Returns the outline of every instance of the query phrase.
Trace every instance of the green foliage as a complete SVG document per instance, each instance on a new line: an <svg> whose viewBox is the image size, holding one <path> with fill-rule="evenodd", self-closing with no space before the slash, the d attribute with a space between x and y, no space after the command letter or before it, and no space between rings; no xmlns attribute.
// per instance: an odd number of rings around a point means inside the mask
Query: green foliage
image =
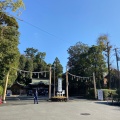
<svg viewBox="0 0 120 120"><path fill-rule="evenodd" d="M100 87L101 89L102 84L101 86L100 80L104 79L103 78L103 73L106 72L107 68L106 70L106 62L105 64L103 53L102 55L103 49L102 50L100 46L92 46L91 48L90 46L88 53L89 63L91 64L91 68L90 68L93 72L94 70L96 81L98 84L97 84L99 89Z"/></svg>
<svg viewBox="0 0 120 120"><path fill-rule="evenodd" d="M110 43L107 35L103 35L99 37L97 41L98 45L100 46L101 50L103 50L102 54L103 53L105 55L104 58L106 58L107 62L106 60L107 63L108 69L108 80L107 85L110 89L111 87L111 81L110 83L111 76L110 63L110 55L112 46L108 44Z"/></svg>
<svg viewBox="0 0 120 120"><path fill-rule="evenodd" d="M23 52L25 52L25 56L27 56L27 57L32 59L36 56L34 55L39 51L37 49L31 48L25 48L27 49Z"/></svg>
<svg viewBox="0 0 120 120"><path fill-rule="evenodd" d="M33 77L34 78L38 78L38 74L32 74L32 72L48 71L49 71L49 67L45 61L44 61L46 54L45 52L39 52L36 48L35 50L32 46L32 48L26 48L25 52L24 50L25 54L26 55L21 55L19 61L19 69L22 70L29 71L31 72L27 72L25 73L21 71L21 74L19 71L18 76L16 80L17 81L20 83L27 85L31 82L31 78ZM41 74L39 74L39 78L45 78L45 73ZM46 77L48 78L49 77L49 73L46 73Z"/></svg>
<svg viewBox="0 0 120 120"><path fill-rule="evenodd" d="M9 70L13 67L17 68L18 66L19 55L20 55L18 50L19 38L18 25L16 21L13 17L10 17L3 13L1 13L0 14L4 15L3 16L3 17L0 23L0 80L5 80L6 75L8 71ZM12 69L10 72L9 81L8 85L10 86L14 81L16 78L16 74L15 76L16 70ZM3 25L6 24L6 26Z"/></svg>
<svg viewBox="0 0 120 120"><path fill-rule="evenodd" d="M102 35L98 37L97 41L97 45L100 45L101 47L101 49L105 50L106 48L106 47L108 40L108 36L106 35Z"/></svg>
<svg viewBox="0 0 120 120"><path fill-rule="evenodd" d="M107 71L106 70L106 62L105 64L103 53L102 55L103 49L102 50L100 46L94 46L94 45L90 47L85 44L84 44L80 42L78 42L75 46L71 46L68 50L69 57L68 58L69 62L68 60L68 66L70 67L69 72L73 74L79 76L83 76L84 78L84 76L88 77L92 75L94 71L95 74L97 86L99 88L101 88L102 84L101 81L103 78L103 72ZM86 89L90 87L90 84L93 84L91 83L89 83L88 87Z"/></svg>
<svg viewBox="0 0 120 120"><path fill-rule="evenodd" d="M3 88L4 87L0 86L0 96L2 96L3 92Z"/></svg>
<svg viewBox="0 0 120 120"><path fill-rule="evenodd" d="M25 65L24 69L27 71L33 71L33 61L32 60L28 58Z"/></svg>
<svg viewBox="0 0 120 120"><path fill-rule="evenodd" d="M72 73L78 75L82 76L86 76L88 72L88 74L89 74L88 70L89 72L89 66L87 53L89 48L87 45L80 42L76 43L73 47L72 45L68 50L69 57L68 58L68 66L69 66Z"/></svg>
<svg viewBox="0 0 120 120"><path fill-rule="evenodd" d="M95 99L95 95L94 88L90 88L87 93L86 95L87 99Z"/></svg>
<svg viewBox="0 0 120 120"><path fill-rule="evenodd" d="M47 70L47 65L45 61L44 61L46 54L45 52L37 52L37 53L34 58L33 65L34 70L38 71Z"/></svg>
<svg viewBox="0 0 120 120"><path fill-rule="evenodd" d="M17 28L19 27L17 22L14 18L7 15L3 12L0 12L0 17L1 15L0 21L0 25L2 25L6 24L7 26L11 26Z"/></svg>
<svg viewBox="0 0 120 120"><path fill-rule="evenodd" d="M116 90L106 89L101 89L103 92L103 99L105 100L109 97L111 97L115 95L116 95ZM86 97L89 99L95 99L95 97L94 88L90 88L92 89L89 89Z"/></svg>
<svg viewBox="0 0 120 120"><path fill-rule="evenodd" d="M47 64L44 59L45 59L46 53L44 52L39 52L36 48L35 50L32 46L32 48L26 48L25 52L24 50L25 54L26 55L21 55L19 61L19 68L20 70L31 71L29 72L27 72L25 73L21 71L21 73L18 73L18 76L16 80L17 81L20 83L28 85L27 84L31 81L31 77L36 78L38 78L38 74L31 74L31 72L37 72L45 71L49 71L49 67L52 65L50 64L47 65ZM61 65L59 60L56 56L54 63L56 64L55 69L56 73L55 74L56 78L61 77L62 77L63 69L62 65ZM47 78L48 80L49 76L49 72L46 73L44 72L40 74L39 73L39 78ZM53 69L53 66L52 67Z"/></svg>
<svg viewBox="0 0 120 120"><path fill-rule="evenodd" d="M57 85L57 81L59 77L61 78L62 77L62 73L63 73L63 68L60 62L60 60L56 57L52 65L52 82L54 80L54 77L55 77L55 80ZM54 72L56 72L54 73ZM55 76L54 76L55 75Z"/></svg>
<svg viewBox="0 0 120 120"><path fill-rule="evenodd" d="M68 53L69 55L68 60L69 72L77 76L86 77L92 76L92 75L94 71L96 79L97 87L97 88L101 88L102 86L103 74L106 70L106 62L105 64L103 53L102 55L103 50L99 45L97 46L94 45L90 47L83 43L79 42L72 46L68 49ZM92 91L92 89L89 89L93 87L93 83L92 81L86 82L78 82L74 81L73 83L70 79L72 78L69 78L69 84L70 82L69 89L70 89L69 91L73 93L74 91L74 94L76 90L76 93L84 90L83 94L87 94L88 90L90 91L89 97L94 98L94 94L90 95ZM84 89L83 87L84 85ZM75 87L72 87L73 86ZM79 90L80 89L82 90Z"/></svg>
<svg viewBox="0 0 120 120"><path fill-rule="evenodd" d="M117 89L116 93L119 95L120 95L120 89Z"/></svg>
<svg viewBox="0 0 120 120"><path fill-rule="evenodd" d="M24 70L26 61L26 57L24 55L20 55L19 62L19 69Z"/></svg>
<svg viewBox="0 0 120 120"><path fill-rule="evenodd" d="M23 0L4 0L0 1L0 84L4 85L4 82L6 75L7 72L10 71L9 82L8 81L8 86L11 86L16 78L16 70L14 69L10 70L10 68L17 68L18 66L19 54L18 47L17 49L19 42L19 38L18 25L16 20L12 17L8 16L9 15L5 12L11 11L11 10L15 12L17 10L22 7L24 8L24 5Z"/></svg>
<svg viewBox="0 0 120 120"><path fill-rule="evenodd" d="M56 73L55 71L56 75L57 76L61 76L61 75L63 72L63 68L61 64L60 65L60 60L56 57L53 63L53 65L56 65L54 66L55 68Z"/></svg>
<svg viewBox="0 0 120 120"><path fill-rule="evenodd" d="M24 8L25 7L23 1L24 0L15 0L17 1L13 0L2 0L0 3L0 11L4 11L8 9L12 10L14 12L18 9L22 7Z"/></svg>
<svg viewBox="0 0 120 120"><path fill-rule="evenodd" d="M103 99L106 100L108 98L106 97L111 97L116 94L116 90L106 89L102 89L103 93Z"/></svg>

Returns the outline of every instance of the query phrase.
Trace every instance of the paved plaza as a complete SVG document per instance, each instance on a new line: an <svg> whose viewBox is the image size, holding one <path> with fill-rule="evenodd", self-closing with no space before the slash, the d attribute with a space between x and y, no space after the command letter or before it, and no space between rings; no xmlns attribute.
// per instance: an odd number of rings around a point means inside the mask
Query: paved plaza
<svg viewBox="0 0 120 120"><path fill-rule="evenodd" d="M117 106L111 105L108 103L107 105L107 102L95 101L91 101L83 99L72 99L67 102L49 102L44 99L39 99L39 104L33 104L33 99L21 99L17 98L14 100L8 100L6 104L0 105L0 120L119 120L120 118L120 106Z"/></svg>

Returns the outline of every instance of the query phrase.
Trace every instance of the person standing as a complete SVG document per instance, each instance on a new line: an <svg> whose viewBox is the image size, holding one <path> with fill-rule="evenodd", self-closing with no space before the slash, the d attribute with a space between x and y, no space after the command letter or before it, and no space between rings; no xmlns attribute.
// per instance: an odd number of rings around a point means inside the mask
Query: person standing
<svg viewBox="0 0 120 120"><path fill-rule="evenodd" d="M37 103L38 105L38 95L37 88L34 92L34 104Z"/></svg>

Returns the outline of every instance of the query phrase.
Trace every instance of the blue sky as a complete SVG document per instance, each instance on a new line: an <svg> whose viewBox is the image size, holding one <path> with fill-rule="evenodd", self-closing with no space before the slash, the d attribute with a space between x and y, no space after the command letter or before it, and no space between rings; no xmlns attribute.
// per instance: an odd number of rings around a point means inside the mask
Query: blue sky
<svg viewBox="0 0 120 120"><path fill-rule="evenodd" d="M20 21L18 20L19 23L20 39L19 49L21 53L22 54L26 48L31 47L37 49L41 52L46 52L46 56L45 61L48 63L53 63L53 62L57 56L58 57L61 63L64 68L65 73L65 69L68 59L67 49L71 46L75 45L79 41L89 45L89 46L97 44L96 43L96 41L99 36L103 34L108 34L110 42L110 44L114 47L120 47L120 40L119 42L120 36L120 1L118 0L34 0L36 1L30 0L23 0L25 4L26 8L19 17L21 19L25 21ZM111 56L111 62L114 63L113 66L116 67L115 61L116 61L114 56ZM37 28L32 26L33 25L39 27L40 29ZM25 23L27 22L32 24L32 25Z"/></svg>

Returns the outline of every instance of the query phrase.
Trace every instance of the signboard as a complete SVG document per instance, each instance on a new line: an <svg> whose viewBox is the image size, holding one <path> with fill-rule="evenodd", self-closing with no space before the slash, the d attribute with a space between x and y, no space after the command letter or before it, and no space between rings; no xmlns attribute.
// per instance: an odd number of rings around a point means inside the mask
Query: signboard
<svg viewBox="0 0 120 120"><path fill-rule="evenodd" d="M58 92L62 92L62 78L58 78Z"/></svg>
<svg viewBox="0 0 120 120"><path fill-rule="evenodd" d="M103 100L103 91L102 90L98 90L98 100Z"/></svg>

